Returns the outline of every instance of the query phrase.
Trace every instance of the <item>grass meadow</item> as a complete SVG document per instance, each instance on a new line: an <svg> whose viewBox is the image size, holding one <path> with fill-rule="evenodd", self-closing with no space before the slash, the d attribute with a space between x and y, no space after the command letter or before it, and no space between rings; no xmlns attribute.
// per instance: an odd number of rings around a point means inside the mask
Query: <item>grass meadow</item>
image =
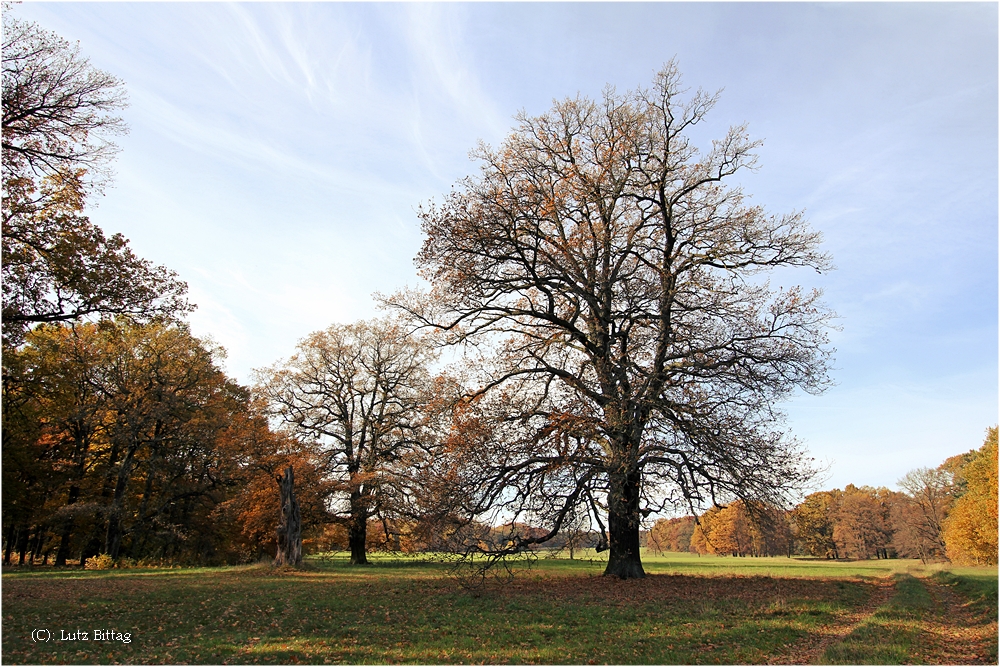
<svg viewBox="0 0 1000 667"><path fill-rule="evenodd" d="M953 568L907 560L840 562L791 558L728 558L683 554L645 555L646 580L622 581L601 576L604 565L592 552L581 558L542 558L519 570L513 580L472 591L462 587L447 563L417 558L377 556L369 566L350 566L344 553L310 558L302 570L276 570L266 566L95 571L5 568L2 579L2 659L5 664L259 664L382 663L451 664L485 663L552 664L997 664L997 568Z"/></svg>

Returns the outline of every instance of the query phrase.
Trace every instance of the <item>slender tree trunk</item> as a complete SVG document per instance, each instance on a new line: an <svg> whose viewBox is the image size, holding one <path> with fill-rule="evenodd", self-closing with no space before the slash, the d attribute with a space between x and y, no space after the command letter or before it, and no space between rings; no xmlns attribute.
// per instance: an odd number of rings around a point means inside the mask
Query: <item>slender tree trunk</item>
<svg viewBox="0 0 1000 667"><path fill-rule="evenodd" d="M89 538L81 550L79 567L85 567L86 560L101 553L102 546L106 543L107 533L106 518L110 510L110 506L106 504L112 496L114 488L113 483L115 476L114 472L120 453L120 438L113 438L108 460L108 469L101 486L100 498L101 506L95 517L96 523Z"/></svg>
<svg viewBox="0 0 1000 667"><path fill-rule="evenodd" d="M45 539L48 529L47 525L43 524L36 529L32 548L31 549L31 564L33 565L35 561L41 554Z"/></svg>
<svg viewBox="0 0 1000 667"><path fill-rule="evenodd" d="M61 531L60 542L55 561L55 566L59 567L65 566L69 555L71 537L75 522L72 513L66 520ZM74 484L70 489L66 507L72 506L78 499L80 491L80 487Z"/></svg>
<svg viewBox="0 0 1000 667"><path fill-rule="evenodd" d="M105 552L114 560L118 560L123 534L122 520L124 512L125 494L131 475L134 451L131 447L129 453L123 461L116 485L111 505L108 514L108 523L105 544Z"/></svg>
<svg viewBox="0 0 1000 667"><path fill-rule="evenodd" d="M277 551L274 566L292 566L297 567L302 564L302 551L301 518L299 506L294 491L294 481L293 470L290 466L285 469L283 476L275 477L279 485L281 506L279 524L277 530Z"/></svg>
<svg viewBox="0 0 1000 667"><path fill-rule="evenodd" d="M27 551L30 533L29 525L23 524L19 530L18 541L18 565L20 566L24 564Z"/></svg>
<svg viewBox="0 0 1000 667"><path fill-rule="evenodd" d="M645 576L640 557L640 514L639 510L640 490L640 474L637 469L626 473L612 473L609 478L610 483L608 499L609 515L609 531L610 551L608 564L604 572L604 576L617 576L623 579L641 578Z"/></svg>
<svg viewBox="0 0 1000 667"><path fill-rule="evenodd" d="M57 551L54 565L58 567L65 566L68 559L73 527L73 520L71 516L66 522L63 527L60 537L60 543Z"/></svg>
<svg viewBox="0 0 1000 667"><path fill-rule="evenodd" d="M127 450L120 467L113 493L111 506L108 513L108 523L105 541L105 552L114 560L118 559L124 530L122 525L122 521L125 507L125 495L134 467L136 454L142 443L135 432L132 432Z"/></svg>
<svg viewBox="0 0 1000 667"><path fill-rule="evenodd" d="M142 498L137 513L138 518L132 544L133 557L139 557L143 552L150 526L150 522L147 516L147 511L149 504L149 499L152 494L153 485L157 467L160 459L160 453L159 441L154 441L149 458L146 464L147 472Z"/></svg>
<svg viewBox="0 0 1000 667"><path fill-rule="evenodd" d="M4 547L3 565L10 565L11 557L14 547L14 543L17 531L16 526L12 524L8 528L6 532Z"/></svg>
<svg viewBox="0 0 1000 667"><path fill-rule="evenodd" d="M121 543L121 508L117 502L111 506L108 517L108 524L104 546L104 553L108 554L113 560L117 560Z"/></svg>
<svg viewBox="0 0 1000 667"><path fill-rule="evenodd" d="M79 484L86 474L86 456L89 449L91 431L84 420L80 420L74 423L73 429L75 446L74 445L75 475L69 490L66 507L72 506L78 501L81 490ZM65 566L70 553L71 538L75 524L75 519L72 512L64 522L60 535L60 541L55 560L55 566L60 567Z"/></svg>

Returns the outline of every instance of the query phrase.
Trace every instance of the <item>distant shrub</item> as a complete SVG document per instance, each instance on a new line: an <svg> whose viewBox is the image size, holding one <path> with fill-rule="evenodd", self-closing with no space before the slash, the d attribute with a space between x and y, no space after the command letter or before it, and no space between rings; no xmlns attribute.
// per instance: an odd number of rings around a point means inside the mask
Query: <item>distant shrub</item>
<svg viewBox="0 0 1000 667"><path fill-rule="evenodd" d="M90 570L108 570L114 568L114 561L109 554L101 554L87 559L85 562L85 569Z"/></svg>

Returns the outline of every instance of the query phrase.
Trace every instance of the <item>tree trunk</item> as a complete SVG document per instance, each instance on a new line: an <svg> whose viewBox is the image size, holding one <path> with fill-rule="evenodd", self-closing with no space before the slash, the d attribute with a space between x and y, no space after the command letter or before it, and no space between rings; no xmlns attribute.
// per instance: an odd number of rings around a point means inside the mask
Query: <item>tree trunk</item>
<svg viewBox="0 0 1000 667"><path fill-rule="evenodd" d="M30 533L29 525L23 524L19 530L17 551L19 556L18 563L19 566L24 565L25 560L28 548L28 544Z"/></svg>
<svg viewBox="0 0 1000 667"><path fill-rule="evenodd" d="M280 519L277 531L277 551L274 566L300 566L302 562L302 545L300 509L294 493L294 485L293 470L291 466L285 469L283 476L276 477L280 491Z"/></svg>
<svg viewBox="0 0 1000 667"><path fill-rule="evenodd" d="M10 565L11 561L11 555L13 551L16 534L16 528L14 525L10 525L7 530L4 543L4 548L3 565Z"/></svg>
<svg viewBox="0 0 1000 667"><path fill-rule="evenodd" d="M91 537L82 550L81 550L79 567L84 567L87 559L99 554L101 549L100 526L98 525Z"/></svg>
<svg viewBox="0 0 1000 667"><path fill-rule="evenodd" d="M135 533L132 540L132 555L137 557L143 553L150 527L150 523L147 511L153 488L157 466L160 459L160 441L156 440L153 444L146 466L147 472L141 503L136 514L137 518Z"/></svg>
<svg viewBox="0 0 1000 667"><path fill-rule="evenodd" d="M608 564L604 572L604 576L617 576L622 579L641 578L645 576L640 557L640 515L639 511L640 473L636 470L625 473L612 473L609 480L610 484L608 497L609 517L608 532L609 530L610 551Z"/></svg>
<svg viewBox="0 0 1000 667"><path fill-rule="evenodd" d="M124 534L123 519L126 499L125 495L135 464L135 456L141 445L141 441L133 434L126 453L120 467L112 498L112 502L108 514L108 523L105 541L104 550L113 560L117 561L120 554L122 539Z"/></svg>
<svg viewBox="0 0 1000 667"><path fill-rule="evenodd" d="M79 483L86 476L86 456L89 449L91 431L84 420L78 420L73 423L74 445L75 474L69 490L68 498L65 507L70 507L78 501L81 491ZM60 535L60 541L55 560L55 565L61 567L66 566L70 553L71 540L75 524L74 514L70 513L62 527Z"/></svg>
<svg viewBox="0 0 1000 667"><path fill-rule="evenodd" d="M31 564L33 565L35 561L41 554L45 541L46 536L49 528L44 524L37 528L34 538L34 543L31 549Z"/></svg>
<svg viewBox="0 0 1000 667"><path fill-rule="evenodd" d="M60 542L55 561L55 565L60 567L65 566L70 552L71 537L75 522L72 514L70 514L63 525L60 538ZM66 507L72 506L78 500L80 489L75 483L70 489Z"/></svg>
<svg viewBox="0 0 1000 667"><path fill-rule="evenodd" d="M108 554L113 560L117 560L120 551L122 534L121 529L121 510L117 503L110 508L108 516L108 525L104 545L104 553Z"/></svg>
<svg viewBox="0 0 1000 667"><path fill-rule="evenodd" d="M352 493L351 500L351 522L348 528L349 545L351 553L350 563L357 565L367 564L366 549L367 527L367 514L363 509L360 493Z"/></svg>

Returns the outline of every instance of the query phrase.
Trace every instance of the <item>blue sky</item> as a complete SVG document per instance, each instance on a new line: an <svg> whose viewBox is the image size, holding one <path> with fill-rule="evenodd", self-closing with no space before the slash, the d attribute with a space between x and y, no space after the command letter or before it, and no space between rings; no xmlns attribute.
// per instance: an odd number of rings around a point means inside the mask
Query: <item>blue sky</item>
<svg viewBox="0 0 1000 667"><path fill-rule="evenodd" d="M752 136L764 139L759 170L740 179L755 201L776 214L800 209L823 234L838 270L826 275L786 272L773 281L820 286L840 317L833 388L820 397L799 397L787 404L790 427L829 470L824 489L849 483L892 486L907 471L980 446L986 427L997 423L998 275L998 6L994 3L573 3L449 4L305 3L25 3L12 12L77 41L94 64L124 79L131 98L115 182L90 215L109 232L124 232L139 255L178 271L200 309L190 318L196 335L209 335L228 349L227 371L239 380L291 353L297 340L322 327L378 314L370 294L418 284L412 260L422 241L415 209L478 168L467 156L478 140L497 145L511 128L515 112L544 113L555 99L647 85L664 62L675 56L688 86L725 91L696 138L705 148L732 124L748 122Z"/></svg>

